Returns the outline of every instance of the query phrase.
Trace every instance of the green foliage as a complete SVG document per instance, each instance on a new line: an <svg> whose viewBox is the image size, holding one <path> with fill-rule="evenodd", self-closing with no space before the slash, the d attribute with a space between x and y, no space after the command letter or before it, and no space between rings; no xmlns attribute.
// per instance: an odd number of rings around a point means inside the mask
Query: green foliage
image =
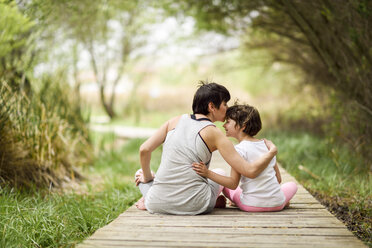
<svg viewBox="0 0 372 248"><path fill-rule="evenodd" d="M37 32L32 33L35 29L35 23L28 17L23 14L19 11L18 7L14 1L2 1L0 3L0 28L1 32L0 37L0 80L6 80L7 82L13 89L18 90L22 89L27 93L29 93L31 87L29 79L29 76L36 61L37 61L35 53L36 50L34 41L38 34Z"/></svg>
<svg viewBox="0 0 372 248"><path fill-rule="evenodd" d="M42 186L59 186L65 177L72 178L78 175L75 168L86 163L91 154L86 125L87 119L83 118L78 108L79 104L73 96L68 86L63 83L65 81L58 81L58 77L46 77L41 82L41 90L33 92L33 97L29 98L25 95L12 90L4 80L0 88L0 121L1 125L0 134L0 158L1 177L2 184L9 184L13 186L29 186L33 185Z"/></svg>
<svg viewBox="0 0 372 248"><path fill-rule="evenodd" d="M54 32L60 34L54 40L64 46L71 44L67 49L71 51L72 63L67 64L74 72L75 80L77 84L81 83L78 78L77 67L78 62L82 61L86 62L76 50L82 48L89 53L89 63L91 72L94 74L94 80L99 88L100 99L103 109L111 119L117 117L115 102L116 98L115 91L116 87L127 73L131 61L136 61L139 57L143 56L143 47L147 45L149 40L149 34L152 30L152 26L161 19L161 12L150 6L151 2L142 0L130 1L121 1L115 0L111 1L99 0L93 2L88 0L77 1L69 0L63 1L41 0L33 0L28 3L28 7L33 18L42 20L43 26L49 27L48 34L53 36ZM112 90L108 95L106 88L113 86ZM135 88L142 82L135 82ZM129 103L133 102L133 99L128 99ZM142 72L138 75L145 75ZM135 90L131 93L136 93Z"/></svg>
<svg viewBox="0 0 372 248"><path fill-rule="evenodd" d="M372 69L372 60L371 51L372 37L369 31L372 21L372 2L363 0L333 1L292 1L288 0L276 1L269 0L237 1L216 1L212 0L204 1L188 1L178 0L171 10L193 16L196 20L198 28L226 33L237 32L246 37L244 45L249 49L263 49L269 52L273 60L290 64L299 71L304 83L323 87L323 90L332 91L342 104L347 106L343 110L352 109L364 118L349 118L345 111L341 120L346 128L343 130L357 130L361 126L365 127L355 136L356 140L363 135L362 142L365 147L365 156L368 157L370 152L372 132ZM328 102L333 105L333 100ZM353 136L351 131L349 137Z"/></svg>
<svg viewBox="0 0 372 248"><path fill-rule="evenodd" d="M12 190L8 188L1 189L0 194L0 214L2 217L0 220L0 230L2 234L2 238L0 241L0 247L65 247L70 246L92 235L94 231L110 222L133 203L138 196L138 192L134 191L134 186L128 184L118 189L112 189L99 192L90 192L87 194L64 194L50 193L45 195L39 192L29 193L23 193Z"/></svg>
<svg viewBox="0 0 372 248"><path fill-rule="evenodd" d="M135 202L140 196L140 192L134 185L133 178L135 171L139 169L138 156L138 149L143 140L132 140L117 148L109 148L101 149L98 157L93 166L85 168L84 172L87 179L84 184L88 187L83 192L79 191L63 194L41 191L20 192L9 188L0 188L0 233L4 234L0 242L0 247L68 247L74 245L93 234L97 229L106 225ZM108 135L94 138L96 145L103 144L103 148L113 140ZM159 148L153 154L153 169L156 169L160 160L161 152ZM100 142L97 140L105 140Z"/></svg>
<svg viewBox="0 0 372 248"><path fill-rule="evenodd" d="M80 165L85 164L90 156L90 148L86 124L89 118L81 114L81 103L67 84L67 75L66 71L51 72L49 76L44 76L39 79L35 78L34 71L35 65L40 62L51 48L46 41L52 29L45 25L45 16L41 15L41 9L26 8L32 3L37 3L37 1L22 2L0 0L0 7L0 106L0 159L0 184L9 184L13 186L29 186L33 185L42 186L60 185L64 178L73 178L78 175L75 168Z"/></svg>
<svg viewBox="0 0 372 248"><path fill-rule="evenodd" d="M84 103L79 101L80 100L73 90L67 83L67 73L63 70L58 72L54 75L48 74L43 75L40 84L40 88L34 97L39 98L41 104L44 105L47 110L54 113L57 113L60 118L66 120L69 124L73 132L79 133L83 137L88 140L88 130L86 125L89 121L89 111L84 116L81 110ZM35 114L37 115L42 115L40 107Z"/></svg>
<svg viewBox="0 0 372 248"><path fill-rule="evenodd" d="M140 145L145 141L142 139L133 139L131 140L119 149L111 146L107 147L106 144L112 145L112 140L113 136L109 134L101 135L103 134L95 134L96 136L94 139L99 147L95 168L99 173L112 177L117 173L125 175L133 175L140 168L140 164L138 152ZM150 166L155 172L160 164L161 148L157 148L153 153ZM109 164L111 166L106 166Z"/></svg>
<svg viewBox="0 0 372 248"><path fill-rule="evenodd" d="M20 13L15 2L6 3L9 1L1 0L0 3L0 30L2 30L0 38L0 58L4 57L10 53L14 50L26 45L27 40L23 36L28 33L30 29L33 25L32 21L28 18Z"/></svg>
<svg viewBox="0 0 372 248"><path fill-rule="evenodd" d="M268 135L277 145L279 149L278 158L286 169L311 189L319 191L331 196L338 196L350 199L354 197L355 191L359 193L359 203L362 208L367 208L371 197L372 181L368 172L369 169L359 165L365 163L362 156L353 152L346 146L332 143L328 140L304 133L276 132ZM300 165L310 170L312 174L307 173L307 171L299 168Z"/></svg>
<svg viewBox="0 0 372 248"><path fill-rule="evenodd" d="M332 143L341 141L346 144L358 155L363 155L366 159L364 165L367 170L368 166L372 171L372 155L370 151L372 150L372 143L369 139L369 133L371 128L370 115L364 111L360 111L359 105L356 102L344 101L335 95L331 99L332 103L330 111L332 114L329 125L323 126L326 133L330 135ZM333 137L338 137L338 139L334 139Z"/></svg>
<svg viewBox="0 0 372 248"><path fill-rule="evenodd" d="M324 138L320 138L307 133L296 133L290 132L276 131L274 132L268 132L266 137L272 139L278 147L278 160L288 172L292 175L311 192L315 194L322 202L328 206L330 210L345 221L349 228L357 233L358 237L367 242L371 242L371 238L370 233L372 229L372 178L368 168L364 166L365 160L360 154L356 153L347 146L332 142Z"/></svg>

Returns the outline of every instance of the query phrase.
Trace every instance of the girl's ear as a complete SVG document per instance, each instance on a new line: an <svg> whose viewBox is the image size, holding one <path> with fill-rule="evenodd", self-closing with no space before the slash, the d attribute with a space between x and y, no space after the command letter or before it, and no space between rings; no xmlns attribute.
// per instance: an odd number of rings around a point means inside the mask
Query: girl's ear
<svg viewBox="0 0 372 248"><path fill-rule="evenodd" d="M246 125L241 126L243 127L239 126L239 130L242 131L246 128Z"/></svg>

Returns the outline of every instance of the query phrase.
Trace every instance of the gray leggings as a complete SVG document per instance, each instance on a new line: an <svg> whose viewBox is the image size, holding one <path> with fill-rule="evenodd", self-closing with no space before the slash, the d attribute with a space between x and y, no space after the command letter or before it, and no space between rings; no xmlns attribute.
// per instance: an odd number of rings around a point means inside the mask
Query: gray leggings
<svg viewBox="0 0 372 248"><path fill-rule="evenodd" d="M210 202L207 209L204 213L210 213L214 208L218 197L222 191L223 187L215 182L209 179L206 180L208 180L208 184L210 188L211 192L211 195ZM152 181L148 183L140 183L138 186L140 191L144 198L145 198L147 193L151 187L153 183L153 181ZM214 172L221 175L226 175L226 173L221 169L213 169Z"/></svg>
<svg viewBox="0 0 372 248"><path fill-rule="evenodd" d="M153 181L146 183L141 183L138 185L139 189L141 192L142 196L143 194L144 199L147 193L151 187L153 183Z"/></svg>

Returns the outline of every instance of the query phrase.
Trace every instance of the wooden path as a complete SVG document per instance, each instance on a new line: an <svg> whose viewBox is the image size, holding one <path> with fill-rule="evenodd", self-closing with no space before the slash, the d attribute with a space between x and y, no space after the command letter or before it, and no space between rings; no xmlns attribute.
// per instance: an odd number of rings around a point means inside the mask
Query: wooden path
<svg viewBox="0 0 372 248"><path fill-rule="evenodd" d="M246 213L235 208L215 209L212 214L192 216L154 215L144 211L138 210L133 206L108 225L98 230L88 239L78 246L79 248L98 247L230 247L323 247L327 248L334 247L367 247L359 240L336 218L331 214L292 177L283 169L281 168L283 182L295 181L299 188L297 194L292 200L289 208L279 212L255 213ZM227 166L218 153L213 155L212 166L223 168L229 173Z"/></svg>

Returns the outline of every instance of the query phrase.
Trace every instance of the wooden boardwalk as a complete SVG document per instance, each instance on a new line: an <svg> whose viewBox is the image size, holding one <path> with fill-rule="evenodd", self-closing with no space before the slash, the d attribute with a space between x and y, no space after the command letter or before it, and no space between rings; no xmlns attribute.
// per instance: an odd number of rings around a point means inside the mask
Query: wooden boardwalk
<svg viewBox="0 0 372 248"><path fill-rule="evenodd" d="M138 210L133 206L108 225L96 231L93 235L78 246L79 248L98 247L230 247L323 247L327 248L334 247L367 247L358 239L336 218L331 214L292 177L284 169L280 168L282 175L283 182L294 181L298 184L298 192L292 200L289 208L279 212L253 213L247 213L235 208L215 209L212 214L192 216L154 215L144 211ZM229 174L229 168L217 152L213 157L212 163L213 167L224 168Z"/></svg>

